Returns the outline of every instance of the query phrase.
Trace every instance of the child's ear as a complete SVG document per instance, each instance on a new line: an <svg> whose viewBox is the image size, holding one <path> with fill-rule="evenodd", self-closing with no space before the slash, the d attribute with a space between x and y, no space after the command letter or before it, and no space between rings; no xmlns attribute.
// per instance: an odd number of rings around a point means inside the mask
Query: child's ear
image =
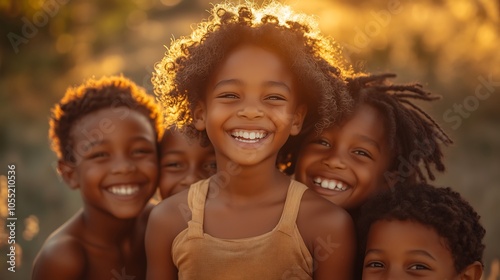
<svg viewBox="0 0 500 280"><path fill-rule="evenodd" d="M295 112L293 116L292 125L290 133L290 135L294 136L299 134L302 128L303 122L307 112L307 106L305 105L299 105Z"/></svg>
<svg viewBox="0 0 500 280"><path fill-rule="evenodd" d="M66 184L72 189L77 189L78 185L76 176L75 167L73 163L71 163L61 160L59 160L57 169Z"/></svg>
<svg viewBox="0 0 500 280"><path fill-rule="evenodd" d="M483 271L483 266L479 261L475 261L475 262L465 268L460 274L460 279L465 280L477 280L481 279Z"/></svg>
<svg viewBox="0 0 500 280"><path fill-rule="evenodd" d="M200 102L195 108L193 115L194 125L197 130L201 131L205 130L206 126L205 122L206 118L206 109L204 104Z"/></svg>

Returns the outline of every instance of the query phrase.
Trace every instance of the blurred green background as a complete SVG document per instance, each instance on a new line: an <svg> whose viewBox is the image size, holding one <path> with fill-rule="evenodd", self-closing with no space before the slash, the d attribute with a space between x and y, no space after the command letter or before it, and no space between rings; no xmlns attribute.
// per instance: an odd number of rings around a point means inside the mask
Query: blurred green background
<svg viewBox="0 0 500 280"><path fill-rule="evenodd" d="M122 73L152 93L150 80L154 63L160 60L172 38L189 34L192 26L208 15L210 0L112 0L108 1L86 0L0 0L0 141L0 175L7 175L7 164L16 164L16 208L17 226L16 241L18 245L16 273L7 271L6 190L5 182L0 183L0 226L0 279L29 279L32 261L47 236L77 211L81 204L78 192L73 192L62 183L55 170L56 156L50 151L47 136L50 107L61 98L66 88L80 83L89 77ZM438 176L436 185L452 187L462 193L482 216L482 222L487 230L485 260L487 272L493 259L500 255L500 125L500 1L490 0L475 1L469 0L411 1L403 0L366 1L293 0L283 1L299 11L317 15L320 29L342 45L348 58L357 70L376 73L393 72L398 74L397 82L421 82L429 90L442 95L444 99L430 104L421 104L454 139L456 144L446 150L447 173Z"/></svg>

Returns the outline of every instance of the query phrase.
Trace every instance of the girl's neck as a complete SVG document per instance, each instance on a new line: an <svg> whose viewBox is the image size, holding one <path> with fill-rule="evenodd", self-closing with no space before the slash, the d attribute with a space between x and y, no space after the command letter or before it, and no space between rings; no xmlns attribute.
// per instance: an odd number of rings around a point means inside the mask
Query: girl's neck
<svg viewBox="0 0 500 280"><path fill-rule="evenodd" d="M270 159L258 165L248 166L240 165L227 161L228 162L217 163L219 167L218 172L211 181L211 188L215 187L219 191L234 196L249 197L257 197L268 192L272 188L282 186L288 186L290 179L279 171L275 165L275 159Z"/></svg>

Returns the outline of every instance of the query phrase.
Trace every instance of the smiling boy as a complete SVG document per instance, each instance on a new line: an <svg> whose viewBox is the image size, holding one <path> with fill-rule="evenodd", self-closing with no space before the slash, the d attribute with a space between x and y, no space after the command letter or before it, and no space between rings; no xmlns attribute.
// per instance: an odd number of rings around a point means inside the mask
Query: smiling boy
<svg viewBox="0 0 500 280"><path fill-rule="evenodd" d="M79 190L83 201L83 208L50 236L41 249L34 263L32 279L111 279L120 274L144 280L146 268L144 245L144 232L150 208L145 206L155 190L158 177L158 162L157 145L159 137L159 115L153 99L129 80L123 77L106 77L99 80L91 79L81 86L68 89L65 95L52 111L49 133L53 149L58 157L58 169L69 188Z"/></svg>

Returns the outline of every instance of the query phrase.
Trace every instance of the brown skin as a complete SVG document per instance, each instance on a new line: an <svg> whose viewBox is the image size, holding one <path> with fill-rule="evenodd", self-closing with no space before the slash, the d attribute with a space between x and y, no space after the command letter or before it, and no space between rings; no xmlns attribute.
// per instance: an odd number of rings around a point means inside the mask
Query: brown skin
<svg viewBox="0 0 500 280"><path fill-rule="evenodd" d="M164 135L160 145L160 171L159 190L161 198L164 199L181 191L189 188L190 185L202 179L208 178L216 173L215 153L212 145L202 146L197 139L190 139L179 131L171 130L167 130Z"/></svg>
<svg viewBox="0 0 500 280"><path fill-rule="evenodd" d="M237 239L261 235L270 231L275 227L281 216L290 180L276 168L275 164L278 151L290 135L299 134L306 111L298 102L292 75L279 58L271 52L251 45L243 45L231 52L216 71L208 87L204 102L194 111L195 125L197 129L206 131L215 148L218 172L215 176L230 175L227 184L220 185L214 180L210 180L209 193L205 206L204 223L204 232L218 238ZM297 220L298 229L315 262L314 279L351 279L355 247L355 234L351 218L344 210L308 190L303 195ZM147 279L177 279L177 269L173 263L171 253L173 239L186 228L191 214L187 205L187 190L166 199L153 209L146 234L146 248L148 260L148 270ZM240 141L233 134L238 131L265 132L265 138L253 141Z"/></svg>
<svg viewBox="0 0 500 280"><path fill-rule="evenodd" d="M373 195L388 188L390 184L386 180L386 173L390 172L390 168L394 158L394 153L390 148L387 137L388 131L384 121L384 117L377 108L367 104L360 104L348 120L341 124L325 128L319 136L315 131L308 136L298 157L295 172L296 180L306 185L323 197L349 211L356 210ZM325 186L329 184L336 184L342 188L329 189Z"/></svg>
<svg viewBox="0 0 500 280"><path fill-rule="evenodd" d="M152 126L147 117L135 111L130 111L126 118L111 109L102 109L82 117L72 128L71 135L78 150L74 148L76 163L59 161L59 169L64 180L73 189L80 189L83 201L83 208L49 237L43 246L34 263L32 278L36 280L89 279L109 279L120 277L124 279L133 276L137 279L144 279L146 270L144 243L145 226L152 207L146 203L154 193L158 175L158 161L156 149L156 137ZM108 130L103 130L99 139L88 137L88 132L95 131L105 121Z"/></svg>
<svg viewBox="0 0 500 280"><path fill-rule="evenodd" d="M379 220L372 225L369 231L363 269L363 280L392 279L439 279L462 280L480 280L483 269L481 264L477 261L467 266L463 271L457 272L454 265L454 259L450 251L446 245L448 241L438 235L435 229L420 223L411 221L388 220Z"/></svg>

